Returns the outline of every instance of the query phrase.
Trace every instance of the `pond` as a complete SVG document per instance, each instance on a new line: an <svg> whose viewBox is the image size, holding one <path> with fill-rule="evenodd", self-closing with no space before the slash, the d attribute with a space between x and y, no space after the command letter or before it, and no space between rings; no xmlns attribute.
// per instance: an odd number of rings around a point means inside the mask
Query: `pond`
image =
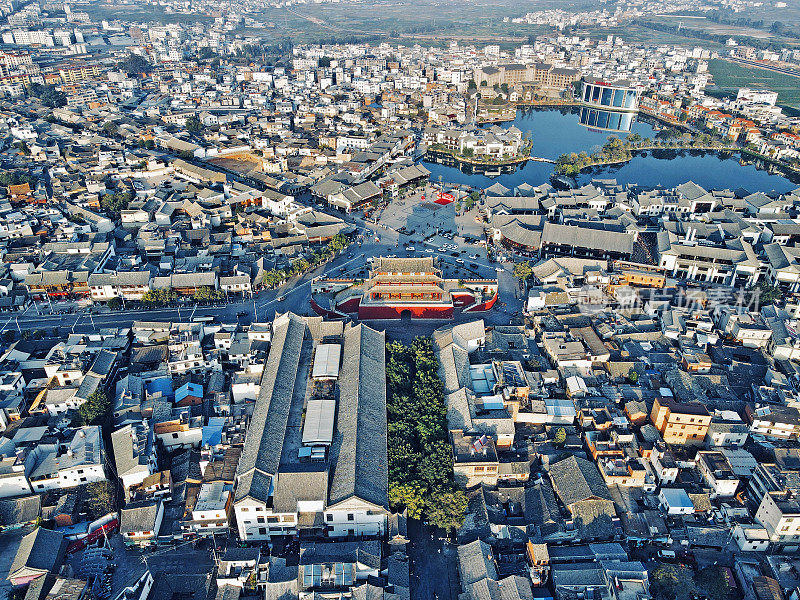
<svg viewBox="0 0 800 600"><path fill-rule="evenodd" d="M659 186L672 187L690 180L707 189L732 189L743 188L751 192L773 190L782 194L799 186L766 164L744 164L739 154L726 154L697 151L664 151L639 153L626 163L595 168L582 172L576 179L579 185L590 183L593 178L614 178L620 183L631 183L649 187ZM515 126L524 132L529 132L533 142L532 156L554 159L567 152L593 152L605 143L609 135L616 135L622 138L632 132L651 139L656 135L658 126L639 117L620 122L619 114L575 108L558 109L530 109L518 111L515 121L504 123L503 127ZM553 172L554 164L530 161L518 166L506 168L500 175L491 176L478 172L470 172L468 167L450 167L426 161L421 161L431 172L431 181L462 184L483 188L498 182L507 187L512 188L522 183L536 185L548 182ZM608 127L602 129L582 123L609 125L609 116L612 125L621 125L623 130L615 131Z"/></svg>

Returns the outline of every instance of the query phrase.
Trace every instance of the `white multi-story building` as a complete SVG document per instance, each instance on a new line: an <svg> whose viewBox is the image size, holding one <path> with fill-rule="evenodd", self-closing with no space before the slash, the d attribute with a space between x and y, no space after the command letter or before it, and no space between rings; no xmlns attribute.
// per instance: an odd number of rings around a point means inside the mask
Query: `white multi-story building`
<svg viewBox="0 0 800 600"><path fill-rule="evenodd" d="M117 477L122 485L127 496L132 487L142 483L144 479L157 471L157 462L155 440L153 431L148 425L146 420L136 425L126 425L111 434L111 441Z"/></svg>
<svg viewBox="0 0 800 600"><path fill-rule="evenodd" d="M721 452L713 451L700 451L697 456L697 466L706 483L711 489L710 499L721 498L729 498L735 496L740 480L734 473L727 459Z"/></svg>
<svg viewBox="0 0 800 600"><path fill-rule="evenodd" d="M63 489L106 479L104 467L104 453L100 426L88 426L70 431L68 439L52 443L41 443L29 451L25 459L25 470L34 492L42 492L53 489Z"/></svg>
<svg viewBox="0 0 800 600"><path fill-rule="evenodd" d="M755 516L756 521L762 525L768 533L770 542L777 544L795 545L800 544L800 502L784 492L770 492L764 495Z"/></svg>
<svg viewBox="0 0 800 600"><path fill-rule="evenodd" d="M202 484L198 494L196 502L191 512L191 520L188 524L190 529L200 535L223 532L227 530L228 524L228 514L232 492L231 487L220 480Z"/></svg>

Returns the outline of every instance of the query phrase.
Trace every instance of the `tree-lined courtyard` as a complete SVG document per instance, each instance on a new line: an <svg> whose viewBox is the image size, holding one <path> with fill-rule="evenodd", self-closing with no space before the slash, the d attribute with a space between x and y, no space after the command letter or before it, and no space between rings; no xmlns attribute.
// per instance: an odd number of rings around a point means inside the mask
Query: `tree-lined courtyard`
<svg viewBox="0 0 800 600"><path fill-rule="evenodd" d="M464 491L457 488L454 480L452 451L449 443L443 385L437 370L438 364L431 339L419 337L408 346L396 341L387 345L386 375L387 381L389 487L390 504L396 509L407 508L409 517L428 520L432 525L448 530L461 526L466 508L466 497Z"/></svg>

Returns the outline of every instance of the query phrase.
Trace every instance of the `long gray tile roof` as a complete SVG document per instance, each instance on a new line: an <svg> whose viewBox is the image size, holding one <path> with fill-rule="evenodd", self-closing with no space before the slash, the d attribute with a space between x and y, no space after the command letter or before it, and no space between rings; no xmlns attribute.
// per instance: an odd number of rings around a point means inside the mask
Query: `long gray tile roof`
<svg viewBox="0 0 800 600"><path fill-rule="evenodd" d="M329 496L329 506L354 496L369 503L388 508L388 480L385 351L385 334L361 324L345 331L344 357L339 382L340 390L336 429L331 450L332 475Z"/></svg>
<svg viewBox="0 0 800 600"><path fill-rule="evenodd" d="M236 496L237 500L249 495L266 502L269 491L271 478L278 472L300 358L303 341L306 335L307 325L305 319L291 313L276 317L271 349L264 370L259 394L248 429L237 475L238 484Z"/></svg>

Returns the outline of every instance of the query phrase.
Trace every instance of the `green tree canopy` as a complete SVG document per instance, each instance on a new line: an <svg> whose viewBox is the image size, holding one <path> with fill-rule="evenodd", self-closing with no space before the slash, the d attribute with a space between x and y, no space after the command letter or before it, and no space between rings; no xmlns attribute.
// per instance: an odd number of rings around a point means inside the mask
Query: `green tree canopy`
<svg viewBox="0 0 800 600"><path fill-rule="evenodd" d="M92 393L86 401L80 405L72 421L74 425L102 425L110 413L111 405L109 398L102 390L98 389Z"/></svg>
<svg viewBox="0 0 800 600"><path fill-rule="evenodd" d="M514 276L520 281L525 282L533 276L532 268L529 261L524 261L515 264L513 271Z"/></svg>
<svg viewBox="0 0 800 600"><path fill-rule="evenodd" d="M120 70L130 74L149 73L153 68L152 64L142 57L136 54L130 53L126 59L118 64Z"/></svg>
<svg viewBox="0 0 800 600"><path fill-rule="evenodd" d="M185 127L188 132L192 133L198 133L203 131L203 125L197 116L191 116L186 119Z"/></svg>
<svg viewBox="0 0 800 600"><path fill-rule="evenodd" d="M52 85L44 85L36 83L30 85L29 90L30 94L38 99L45 106L51 108L64 107L67 103L66 94Z"/></svg>
<svg viewBox="0 0 800 600"><path fill-rule="evenodd" d="M437 490L431 496L430 501L426 503L427 509L427 516L431 525L438 527L446 531L457 530L463 525L467 504L467 500L465 492L459 489L450 489L446 490Z"/></svg>

